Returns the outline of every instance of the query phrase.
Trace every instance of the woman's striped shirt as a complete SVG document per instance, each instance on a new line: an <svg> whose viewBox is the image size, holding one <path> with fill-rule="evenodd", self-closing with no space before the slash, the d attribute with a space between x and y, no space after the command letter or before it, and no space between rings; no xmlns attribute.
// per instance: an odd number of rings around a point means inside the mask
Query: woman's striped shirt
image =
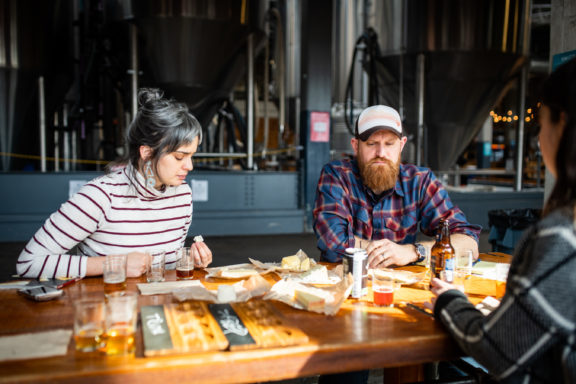
<svg viewBox="0 0 576 384"><path fill-rule="evenodd" d="M49 217L28 243L20 255L17 264L17 271L20 276L33 278L46 277L85 276L87 257L105 256L109 254L123 254L135 251L156 250L165 250L167 268L174 267L176 260L176 250L183 246L192 218L192 196L190 187L185 184L160 191L146 188L144 177L130 165L113 173L96 178L88 183ZM77 254L72 255L68 252L77 245Z"/></svg>

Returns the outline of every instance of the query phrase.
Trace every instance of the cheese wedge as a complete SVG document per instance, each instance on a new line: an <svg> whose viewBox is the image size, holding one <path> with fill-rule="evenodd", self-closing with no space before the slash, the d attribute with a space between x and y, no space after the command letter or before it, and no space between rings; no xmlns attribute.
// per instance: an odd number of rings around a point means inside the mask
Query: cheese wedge
<svg viewBox="0 0 576 384"><path fill-rule="evenodd" d="M295 290L295 295L296 301L302 305L309 310L318 310L323 308L325 304L325 299L321 297L306 291Z"/></svg>
<svg viewBox="0 0 576 384"><path fill-rule="evenodd" d="M289 256L282 258L282 262L281 265L283 269L285 269L296 270L296 271L300 270L300 260L298 256L294 255L293 256Z"/></svg>
<svg viewBox="0 0 576 384"><path fill-rule="evenodd" d="M309 271L311 266L310 260L309 258L305 258L305 259L301 261L299 270L302 271Z"/></svg>
<svg viewBox="0 0 576 384"><path fill-rule="evenodd" d="M311 259L307 257L302 259L296 255L291 256L283 257L281 265L283 269L287 269L293 271L306 271L310 270L311 264Z"/></svg>

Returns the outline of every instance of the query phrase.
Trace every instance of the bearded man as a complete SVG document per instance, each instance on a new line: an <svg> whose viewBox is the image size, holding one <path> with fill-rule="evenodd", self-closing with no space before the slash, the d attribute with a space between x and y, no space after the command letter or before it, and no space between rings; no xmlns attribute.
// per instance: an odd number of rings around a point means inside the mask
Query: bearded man
<svg viewBox="0 0 576 384"><path fill-rule="evenodd" d="M426 250L432 246L440 219L447 219L450 225L452 246L456 249L471 249L478 258L478 236L482 227L469 223L461 210L453 205L445 189L429 169L409 164L401 164L401 153L408 139L403 135L401 119L397 111L389 106L378 105L369 107L360 114L355 125L355 137L350 140L356 158L330 162L324 166L318 183L314 213L314 227L323 261L337 262L341 260L346 248L353 247L367 249L369 268L377 267L400 266L424 260ZM417 242L418 229L432 240Z"/></svg>

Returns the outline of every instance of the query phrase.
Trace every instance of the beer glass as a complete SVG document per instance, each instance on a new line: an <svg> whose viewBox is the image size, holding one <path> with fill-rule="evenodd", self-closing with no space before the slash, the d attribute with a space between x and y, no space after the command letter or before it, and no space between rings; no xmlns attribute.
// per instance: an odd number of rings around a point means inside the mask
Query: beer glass
<svg viewBox="0 0 576 384"><path fill-rule="evenodd" d="M177 280L188 280L193 279L193 275L195 263L195 257L194 257L197 252L194 247L184 247L177 250L177 260L176 272Z"/></svg>
<svg viewBox="0 0 576 384"><path fill-rule="evenodd" d="M374 305L380 306L393 307L394 297L395 283L393 275L389 273L386 269L374 268L372 274L372 287L374 299Z"/></svg>
<svg viewBox="0 0 576 384"><path fill-rule="evenodd" d="M114 292L108 295L106 303L106 354L112 356L133 354L135 350L135 336L137 321L137 294L134 292Z"/></svg>
<svg viewBox="0 0 576 384"><path fill-rule="evenodd" d="M107 295L113 292L122 291L126 289L126 255L107 255L103 265L103 277L105 294Z"/></svg>
<svg viewBox="0 0 576 384"><path fill-rule="evenodd" d="M165 251L147 251L147 268L146 272L147 282L161 282L165 280Z"/></svg>
<svg viewBox="0 0 576 384"><path fill-rule="evenodd" d="M105 342L104 338L105 322L105 306L103 300L93 299L81 299L74 302L74 337L76 350L84 352L90 352L98 350L104 346Z"/></svg>

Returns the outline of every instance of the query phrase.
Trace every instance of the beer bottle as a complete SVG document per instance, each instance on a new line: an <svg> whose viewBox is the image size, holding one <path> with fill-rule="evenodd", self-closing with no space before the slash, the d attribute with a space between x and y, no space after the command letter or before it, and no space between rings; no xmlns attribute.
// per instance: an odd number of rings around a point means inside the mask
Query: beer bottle
<svg viewBox="0 0 576 384"><path fill-rule="evenodd" d="M440 272L444 270L446 271L446 277L450 283L452 279L455 259L455 252L450 240L450 234L449 221L442 219L439 225L437 238L435 243L431 249L431 273L435 277L440 278Z"/></svg>

